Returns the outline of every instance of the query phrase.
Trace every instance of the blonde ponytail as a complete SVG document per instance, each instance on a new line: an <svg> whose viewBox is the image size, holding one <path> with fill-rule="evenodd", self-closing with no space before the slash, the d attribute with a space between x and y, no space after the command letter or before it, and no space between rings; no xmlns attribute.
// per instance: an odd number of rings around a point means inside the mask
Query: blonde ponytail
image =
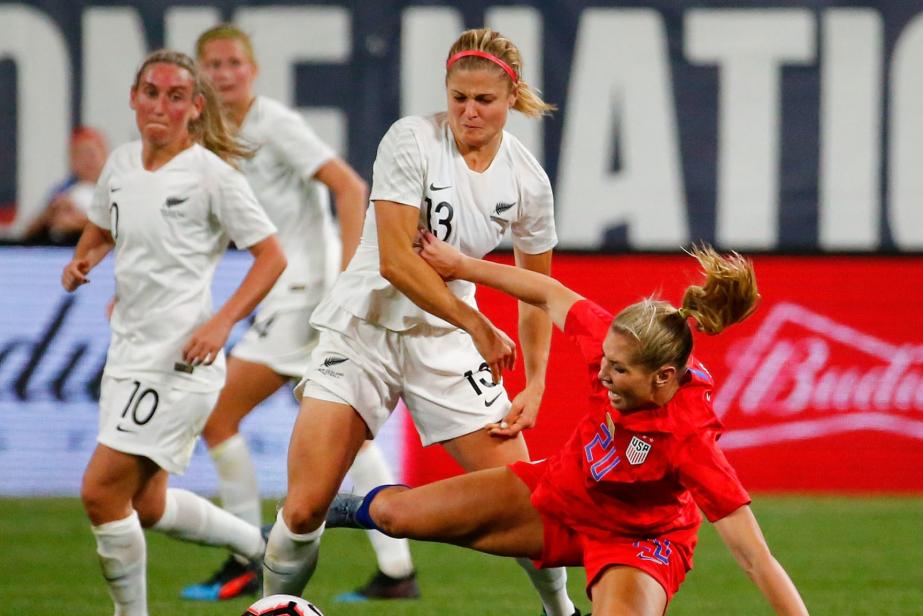
<svg viewBox="0 0 923 616"><path fill-rule="evenodd" d="M684 292L681 306L677 308L665 301L648 298L625 308L613 320L611 330L631 337L639 344L635 361L654 371L665 365L671 365L683 370L692 351L693 337L687 319L691 317L696 323L699 330L712 335L719 333L729 326L745 319L755 311L760 299L752 263L735 252L722 256L709 246L701 245L692 248L688 253L697 259L705 276L703 285L690 285Z"/></svg>
<svg viewBox="0 0 923 616"><path fill-rule="evenodd" d="M690 316L697 322L699 330L709 334L718 334L730 325L742 321L756 310L760 298L757 288L754 270L750 261L734 251L723 257L711 247L705 244L691 248L688 253L698 260L706 277L704 285L692 285L687 288L683 296L680 311Z"/></svg>

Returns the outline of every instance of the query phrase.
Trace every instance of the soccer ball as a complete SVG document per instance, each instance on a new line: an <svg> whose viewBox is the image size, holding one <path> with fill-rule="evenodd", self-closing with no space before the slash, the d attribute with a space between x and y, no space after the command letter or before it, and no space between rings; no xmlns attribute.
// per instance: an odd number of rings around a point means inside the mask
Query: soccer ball
<svg viewBox="0 0 923 616"><path fill-rule="evenodd" d="M316 606L305 599L295 596L279 594L265 597L252 604L241 616L324 616Z"/></svg>

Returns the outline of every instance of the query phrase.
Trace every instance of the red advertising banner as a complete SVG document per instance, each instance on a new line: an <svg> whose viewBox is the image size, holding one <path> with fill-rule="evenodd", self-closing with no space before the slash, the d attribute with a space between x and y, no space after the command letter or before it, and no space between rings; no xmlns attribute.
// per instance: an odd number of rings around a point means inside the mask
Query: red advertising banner
<svg viewBox="0 0 923 616"><path fill-rule="evenodd" d="M717 382L715 408L727 427L721 446L749 489L776 491L903 492L923 491L923 331L919 325L923 311L923 257L759 256L754 259L763 304L750 319L714 337L697 333L694 354L708 366ZM562 255L555 258L554 275L565 284L613 311L653 293L676 304L686 286L698 281L697 264L688 256L604 256ZM553 340L545 395L538 425L526 434L534 458L546 456L561 444L584 409L586 383L577 352L557 331ZM460 471L439 447L422 449L411 425L406 426L405 480L415 485ZM480 289L478 297L482 310L511 335L516 331L516 302L489 289ZM511 397L523 386L521 362L516 371L505 377Z"/></svg>

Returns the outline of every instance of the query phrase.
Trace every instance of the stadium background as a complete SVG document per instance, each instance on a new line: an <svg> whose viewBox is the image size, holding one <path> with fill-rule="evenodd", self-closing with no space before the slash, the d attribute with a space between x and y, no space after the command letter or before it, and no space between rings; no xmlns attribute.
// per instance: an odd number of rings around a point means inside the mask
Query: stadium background
<svg viewBox="0 0 923 616"><path fill-rule="evenodd" d="M126 95L136 67L147 50L166 45L189 51L196 34L219 19L236 19L253 35L261 66L258 90L299 108L322 135L368 178L378 139L398 116L442 108L442 64L448 43L465 27L487 24L508 33L524 50L526 78L561 109L543 122L512 121L510 127L539 156L554 184L562 255L556 258L555 275L612 309L657 289L672 301L695 274L691 259L678 254L677 246L699 239L754 255L765 302L755 318L700 347L720 386L715 401L729 429L723 443L749 488L775 491L923 492L923 336L915 325L923 300L923 113L923 1L872 2L561 2L321 2L1 2L0 10L0 236L9 244L0 251L0 495L75 495L95 434L94 384L104 360L107 332L102 308L111 291L111 271L106 264L77 295L65 296L57 280L69 250L13 247L27 222L41 210L48 187L65 175L68 134L78 122L102 128L114 145L135 134ZM571 349L556 337L544 409L530 442L536 456L547 454L568 434L584 379ZM245 423L267 494L284 492L284 455L295 406L283 391ZM452 471L439 451L422 451L401 414L381 439L393 464L414 484ZM211 494L215 476L201 449L181 484ZM247 256L230 254L216 282L216 301L240 278ZM511 332L513 304L492 293L481 293L483 309Z"/></svg>

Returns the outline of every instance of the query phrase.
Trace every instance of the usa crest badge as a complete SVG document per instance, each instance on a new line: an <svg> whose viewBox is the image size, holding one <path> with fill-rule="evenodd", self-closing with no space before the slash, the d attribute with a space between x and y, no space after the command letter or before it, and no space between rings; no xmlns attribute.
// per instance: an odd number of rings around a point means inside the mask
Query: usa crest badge
<svg viewBox="0 0 923 616"><path fill-rule="evenodd" d="M641 465L645 460L653 446L637 436L633 436L627 447L626 457L631 465Z"/></svg>

